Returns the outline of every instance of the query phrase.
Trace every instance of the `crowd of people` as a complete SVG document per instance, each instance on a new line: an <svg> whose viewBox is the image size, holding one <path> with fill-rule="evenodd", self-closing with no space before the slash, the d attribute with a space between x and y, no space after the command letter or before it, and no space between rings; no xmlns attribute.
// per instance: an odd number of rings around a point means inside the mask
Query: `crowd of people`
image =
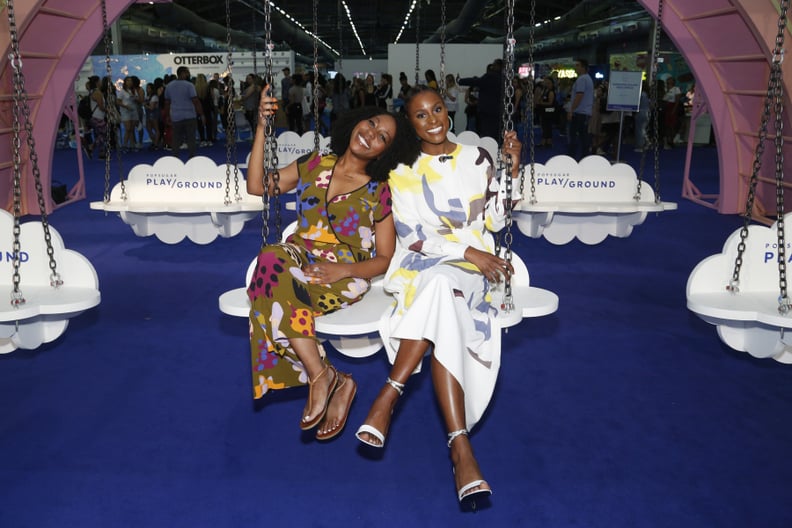
<svg viewBox="0 0 792 528"><path fill-rule="evenodd" d="M119 89L108 77L90 76L85 86L87 93L78 104L78 113L83 125L82 146L89 158L104 159L112 149L119 148L122 152L139 151L144 147L144 134L148 136L149 150L178 151L183 144L187 146L189 156L195 156L197 147L211 146L216 140L218 133L226 129L226 104L229 99L233 100L237 93L230 77L222 78L218 72L209 78L201 73L192 78L188 67L178 67L176 74L167 75L144 84L137 76L125 76ZM250 84L243 84L243 94Z"/></svg>
<svg viewBox="0 0 792 528"><path fill-rule="evenodd" d="M253 138L258 124L257 111L264 83L262 76L251 73L236 87L230 77L198 75L191 77L188 67L180 67L175 75L167 75L144 84L137 76L127 76L118 90L107 78L91 77L86 84L90 106L85 108L82 144L87 156L104 158L111 147L133 152L143 148L145 132L151 150L177 151L186 146L189 156L194 156L197 148L212 145L226 128L227 105L229 100L241 109ZM576 78L559 79L556 71L538 79L514 77L511 122L524 140L530 126L541 130L537 148L553 148L555 137L566 138L568 154L578 160L589 154L616 155L621 113L607 110L608 81L591 79L585 59L575 61ZM409 92L414 87L405 73L401 71L396 88L390 74L382 73L377 81L372 73L349 80L340 72L329 80L323 73L293 72L287 67L282 70L282 80L274 92L280 101L277 126L300 134L318 127L321 134L328 136L335 121L349 110L370 106L403 113ZM425 86L440 93L451 122L451 133L463 131L455 124L458 110L464 109L465 128L482 136L497 137L503 128L503 106L502 60L495 59L481 76L461 78L447 73L440 83L431 68L415 86ZM657 81L659 145L671 148L685 137L694 88L683 94L672 76ZM624 135L636 151L643 151L650 138L652 117L648 86L644 83L638 111L625 114ZM107 104L108 89L116 95L112 109ZM528 109L531 91L534 105Z"/></svg>

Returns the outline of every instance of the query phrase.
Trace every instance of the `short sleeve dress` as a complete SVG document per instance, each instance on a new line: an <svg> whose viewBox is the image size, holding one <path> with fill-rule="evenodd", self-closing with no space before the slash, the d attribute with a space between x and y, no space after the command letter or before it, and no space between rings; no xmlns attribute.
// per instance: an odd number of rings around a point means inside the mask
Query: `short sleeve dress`
<svg viewBox="0 0 792 528"><path fill-rule="evenodd" d="M370 288L370 280L353 277L330 284L309 283L302 270L311 264L324 262L343 263L359 262L371 258L375 250L373 237L375 224L391 214L391 194L387 183L372 181L349 193L331 197L327 194L337 156L312 153L298 160L299 179L296 189L297 229L284 243L266 245L259 254L248 292L251 301L250 322L250 339L254 398L260 398L271 389L279 389L307 384L308 378L303 366L289 344L289 338L315 338L314 317L343 308L359 300Z"/></svg>

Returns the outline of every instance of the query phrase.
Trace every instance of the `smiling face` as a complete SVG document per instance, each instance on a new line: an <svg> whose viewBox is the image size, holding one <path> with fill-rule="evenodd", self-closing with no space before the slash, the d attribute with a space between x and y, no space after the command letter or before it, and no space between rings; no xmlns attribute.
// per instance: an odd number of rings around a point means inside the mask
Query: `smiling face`
<svg viewBox="0 0 792 528"><path fill-rule="evenodd" d="M421 141L422 152L435 155L445 153L444 147L448 143L447 136L450 125L447 110L438 93L433 90L425 90L413 96L407 105L407 115Z"/></svg>
<svg viewBox="0 0 792 528"><path fill-rule="evenodd" d="M392 143L396 133L397 128L396 123L393 117L387 114L381 114L359 122L353 130L348 149L355 155L368 160L375 159L381 156Z"/></svg>

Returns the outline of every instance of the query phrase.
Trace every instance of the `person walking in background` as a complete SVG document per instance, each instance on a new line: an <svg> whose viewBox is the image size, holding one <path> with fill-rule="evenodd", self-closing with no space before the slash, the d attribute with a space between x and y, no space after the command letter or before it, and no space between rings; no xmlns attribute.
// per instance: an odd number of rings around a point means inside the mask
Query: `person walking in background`
<svg viewBox="0 0 792 528"><path fill-rule="evenodd" d="M424 76L425 76L426 86L436 91L439 90L439 84L438 84L435 72L431 69L426 69Z"/></svg>
<svg viewBox="0 0 792 528"><path fill-rule="evenodd" d="M459 90L453 74L447 74L445 78L445 92L443 96L443 100L447 110L448 115L451 121L450 132L455 133L455 123L456 113L458 108Z"/></svg>
<svg viewBox="0 0 792 528"><path fill-rule="evenodd" d="M549 148L553 146L553 130L554 124L557 118L555 113L556 105L555 91L552 78L547 75L541 82L541 89L539 97L536 103L537 109L539 116L542 133L542 140L539 146Z"/></svg>
<svg viewBox="0 0 792 528"><path fill-rule="evenodd" d="M393 97L392 80L392 76L384 72L381 76L380 83L376 90L375 94L378 107L390 110L388 106L391 102Z"/></svg>
<svg viewBox="0 0 792 528"><path fill-rule="evenodd" d="M258 122L257 111L261 90L260 82L257 76L253 74L247 74L244 87L241 97L245 117L250 127L251 133L251 138L255 133L256 127Z"/></svg>
<svg viewBox="0 0 792 528"><path fill-rule="evenodd" d="M569 132L568 155L579 161L590 153L590 146L589 123L592 113L594 98L594 89L593 82L588 73L588 62L584 59L576 59L575 64L575 70L578 76L571 90L571 101L567 116L570 125Z"/></svg>
<svg viewBox="0 0 792 528"><path fill-rule="evenodd" d="M190 80L190 70L185 66L180 66L177 70L177 78L168 83L165 90L165 110L169 114L172 130L171 147L176 157L183 142L187 144L189 158L195 157L197 149L197 119L203 120L205 117L194 86Z"/></svg>
<svg viewBox="0 0 792 528"><path fill-rule="evenodd" d="M160 138L159 127L160 111L159 98L157 94L157 87L152 83L147 83L146 88L147 97L145 105L146 119L145 121L148 134L151 141L150 150L156 150L159 148Z"/></svg>
<svg viewBox="0 0 792 528"><path fill-rule="evenodd" d="M478 134L484 136L499 140L503 105L502 97L503 87L501 76L503 61L497 58L492 64L488 65L486 72L483 76L458 79L456 84L478 88L477 117L476 122Z"/></svg>

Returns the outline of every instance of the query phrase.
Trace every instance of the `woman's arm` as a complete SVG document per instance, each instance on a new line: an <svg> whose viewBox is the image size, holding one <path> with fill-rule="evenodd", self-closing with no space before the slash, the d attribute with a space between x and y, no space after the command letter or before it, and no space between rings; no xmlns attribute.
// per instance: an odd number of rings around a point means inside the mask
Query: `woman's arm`
<svg viewBox="0 0 792 528"><path fill-rule="evenodd" d="M372 258L361 262L351 263L331 263L325 262L313 265L304 270L305 275L315 282L328 283L333 283L346 278L354 277L370 279L386 272L395 251L396 233L392 214L388 214L385 218L375 224L375 239L376 255Z"/></svg>
<svg viewBox="0 0 792 528"><path fill-rule="evenodd" d="M247 192L252 195L262 196L264 192L263 178L264 174L264 149L266 137L266 116L274 115L278 108L277 99L269 95L269 86L267 86L259 101L258 114L259 125L256 129L247 171L246 180ZM288 192L296 187L299 176L297 162L295 160L287 166L279 170L279 189L281 194ZM270 186L269 194L274 196L274 186Z"/></svg>

